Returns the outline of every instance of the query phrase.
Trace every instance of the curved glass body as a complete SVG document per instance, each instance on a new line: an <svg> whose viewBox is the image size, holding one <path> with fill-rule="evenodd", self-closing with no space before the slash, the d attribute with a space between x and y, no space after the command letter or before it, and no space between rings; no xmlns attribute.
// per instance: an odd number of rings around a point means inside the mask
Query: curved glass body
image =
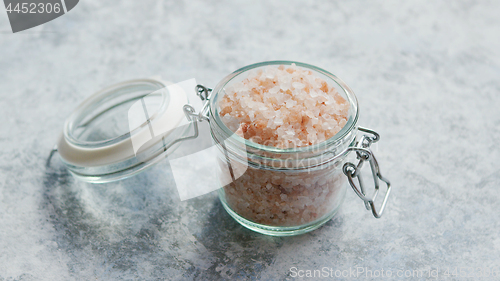
<svg viewBox="0 0 500 281"><path fill-rule="evenodd" d="M230 215L245 227L264 234L279 236L297 235L316 229L334 216L343 202L346 189L346 179L341 169L347 156L346 149L355 141L358 116L358 105L355 95L347 85L331 73L311 65L289 61L271 61L248 66L236 71L225 78L214 88L210 102L210 125L213 140L219 149L218 154L219 169L218 178L223 187L219 191L221 202ZM235 134L221 121L219 102L224 95L227 87L246 78L249 71L256 70L270 66L289 65L293 64L309 70L335 88L348 102L350 106L346 124L335 136L322 142L308 146L282 149L263 145L247 140Z"/></svg>

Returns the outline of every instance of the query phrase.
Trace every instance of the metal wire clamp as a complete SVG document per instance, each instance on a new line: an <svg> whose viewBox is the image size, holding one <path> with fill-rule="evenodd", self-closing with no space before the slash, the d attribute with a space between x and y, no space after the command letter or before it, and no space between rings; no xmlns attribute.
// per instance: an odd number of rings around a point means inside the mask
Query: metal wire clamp
<svg viewBox="0 0 500 281"><path fill-rule="evenodd" d="M348 148L349 151L355 151L359 161L357 165L350 162L345 163L343 167L343 173L347 176L349 183L354 191L364 202L367 209L372 211L374 217L379 218L381 217L386 206L391 189L390 181L382 176L378 163L373 153L370 149L371 144L377 142L380 138L379 134L372 130L366 128L358 127L359 131L369 134L370 135L363 135L361 139L352 147ZM375 188L373 196L369 199L366 195L362 177L360 171L365 161L369 161L374 182ZM378 212L375 206L375 201L379 192L379 180L383 181L387 186L387 190L381 206ZM354 183L354 178L357 178L359 187Z"/></svg>
<svg viewBox="0 0 500 281"><path fill-rule="evenodd" d="M184 113L188 121L192 123L193 127L193 134L191 135L182 137L177 139L170 144L164 148L165 151L176 143L191 139L197 138L199 134L198 122L209 121L208 114L208 108L212 89L206 87L202 85L197 85L195 89L197 95L204 103L202 108L198 114L195 109L192 105L188 104L184 105L183 108Z"/></svg>

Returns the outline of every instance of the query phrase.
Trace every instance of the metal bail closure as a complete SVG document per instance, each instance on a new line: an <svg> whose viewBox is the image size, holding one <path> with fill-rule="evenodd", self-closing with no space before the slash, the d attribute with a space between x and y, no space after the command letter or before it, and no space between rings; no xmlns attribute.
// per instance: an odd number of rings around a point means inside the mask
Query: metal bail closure
<svg viewBox="0 0 500 281"><path fill-rule="evenodd" d="M210 98L212 90L211 88L208 88L202 85L196 85L195 90L197 95L204 103L199 113L197 113L194 107L188 104L183 105L183 109L184 113L189 122L192 122L193 126L193 134L190 136L186 136L175 140L174 143L180 142L185 140L197 138L199 134L198 122L209 121L208 115L207 115Z"/></svg>
<svg viewBox="0 0 500 281"><path fill-rule="evenodd" d="M372 130L360 127L358 127L358 130L371 135L363 135L360 141L357 142L355 146L348 148L349 151L355 151L359 161L357 165L349 162L345 163L343 167L343 173L347 176L349 183L354 191L364 202L367 209L372 211L374 217L379 218L382 216L387 203L391 188L390 182L382 176L378 163L373 153L370 149L371 144L377 142L380 138L379 134ZM365 189L363 183L362 176L360 172L365 161L369 161L374 182L375 188L374 195L370 198L366 197ZM375 201L379 192L379 180L383 181L387 186L387 190L381 206L378 212L375 206ZM354 181L354 177L358 179L359 188Z"/></svg>

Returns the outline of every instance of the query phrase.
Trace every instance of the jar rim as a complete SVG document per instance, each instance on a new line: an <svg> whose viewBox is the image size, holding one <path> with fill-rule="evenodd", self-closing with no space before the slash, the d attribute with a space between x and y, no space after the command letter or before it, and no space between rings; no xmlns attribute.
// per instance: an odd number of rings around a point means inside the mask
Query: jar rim
<svg viewBox="0 0 500 281"><path fill-rule="evenodd" d="M188 103L188 98L184 91L177 91L168 89L167 83L159 79L148 78L146 79L135 79L122 82L109 86L97 92L83 101L67 119L57 145L57 150L63 163L76 177L88 182L100 183L123 179L141 172L156 163L177 148L177 139L185 134L190 130L191 126L179 126L186 119L182 106ZM137 117L132 124L127 117L134 113ZM110 124L118 130L109 130ZM171 150L166 149L172 146Z"/></svg>
<svg viewBox="0 0 500 281"><path fill-rule="evenodd" d="M153 92L165 88L166 84L162 82L151 79L133 79L108 86L93 94L80 104L66 120L63 129L63 134L67 141L76 146L91 148L98 148L112 145L127 139L136 132L143 129L148 125L147 120L132 130L107 139L90 141L88 140L82 140L75 136L75 129L80 126L83 118L86 117L89 111L95 110L101 100L116 98L112 96L122 91L131 92L137 91L135 87L141 86L146 87L150 87L149 92ZM152 114L149 119L151 123L156 119L158 115L166 111L169 101L169 97L163 92L161 92L161 100L158 110ZM113 108L121 105L121 103L115 104L114 105L111 99L111 107L103 109L103 113Z"/></svg>
<svg viewBox="0 0 500 281"><path fill-rule="evenodd" d="M357 98L351 88L342 80L333 74L321 68L308 64L294 61L280 60L274 61L266 61L249 65L241 68L228 75L217 84L213 90L212 96L210 100L210 112L211 118L224 133L232 139L251 148L258 150L281 154L307 152L321 150L330 147L336 143L341 143L356 127L359 115L358 104ZM261 67L275 65L293 65L291 64L317 72L327 77L338 85L343 90L351 108L354 112L350 112L347 122L338 133L326 140L312 145L300 147L286 148L280 148L259 144L241 137L236 134L225 125L218 113L218 107L216 103L218 96L229 82L236 77L245 72Z"/></svg>

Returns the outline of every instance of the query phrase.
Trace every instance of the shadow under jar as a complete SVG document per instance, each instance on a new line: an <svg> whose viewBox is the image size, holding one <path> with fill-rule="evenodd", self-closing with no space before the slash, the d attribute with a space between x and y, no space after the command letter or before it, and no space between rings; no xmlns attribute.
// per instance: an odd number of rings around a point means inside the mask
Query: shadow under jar
<svg viewBox="0 0 500 281"><path fill-rule="evenodd" d="M365 202L367 209L371 208L376 218L381 215L389 193L389 184L381 211L378 214L373 203L378 192L378 179L385 180L380 174L375 158L369 149L370 143L378 140L378 134L369 130L361 129L368 133L373 133L372 137L365 135L361 139L357 138L358 103L352 90L343 82L335 76L322 69L307 64L285 61L275 61L256 64L245 67L229 75L214 88L210 97L209 116L212 138L218 149L218 179L223 188L219 189L219 197L226 211L242 225L252 230L269 235L282 236L297 235L314 230L332 218L338 211L345 197L347 179L356 192ZM292 64L313 72L314 75L324 80L338 91L349 104L347 122L337 134L326 140L312 145L290 148L280 148L264 145L245 139L229 129L220 117L220 101L226 94L226 89L235 83L239 83L248 76L249 72L264 69L269 66L291 65ZM372 198L366 198L358 171L364 161L369 161L375 181L376 192ZM360 163L356 165L345 162L350 151L356 151ZM357 177L359 181L359 187L352 180Z"/></svg>

